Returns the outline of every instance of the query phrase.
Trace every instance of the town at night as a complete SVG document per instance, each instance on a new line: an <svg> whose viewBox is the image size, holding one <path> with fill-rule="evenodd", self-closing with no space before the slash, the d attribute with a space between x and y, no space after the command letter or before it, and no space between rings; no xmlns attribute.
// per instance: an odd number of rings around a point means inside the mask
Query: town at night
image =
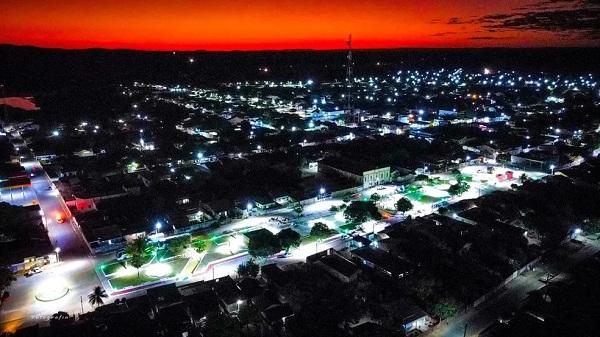
<svg viewBox="0 0 600 337"><path fill-rule="evenodd" d="M592 337L600 334L600 39L600 3L591 0L535 1L328 1L125 1L121 2L6 0L0 13L0 337L315 337L530 337Z"/></svg>

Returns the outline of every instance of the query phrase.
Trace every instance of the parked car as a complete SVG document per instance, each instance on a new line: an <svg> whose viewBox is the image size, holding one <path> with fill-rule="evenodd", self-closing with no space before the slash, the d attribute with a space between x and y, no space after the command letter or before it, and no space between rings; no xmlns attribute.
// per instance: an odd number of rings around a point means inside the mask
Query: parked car
<svg viewBox="0 0 600 337"><path fill-rule="evenodd" d="M26 278L42 272L41 268L37 267L34 267L30 269L25 273Z"/></svg>

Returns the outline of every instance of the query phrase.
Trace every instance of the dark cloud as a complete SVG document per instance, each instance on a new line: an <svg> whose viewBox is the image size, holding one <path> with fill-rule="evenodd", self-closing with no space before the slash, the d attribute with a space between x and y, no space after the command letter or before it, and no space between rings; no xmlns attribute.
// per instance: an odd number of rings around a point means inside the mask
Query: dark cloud
<svg viewBox="0 0 600 337"><path fill-rule="evenodd" d="M449 19L447 24L457 25L471 23L478 23L489 32L513 30L524 31L547 31L559 34L574 35L589 39L600 39L600 0L543 0L533 4L517 8L508 13L498 13L487 15L474 19L466 19L455 17Z"/></svg>
<svg viewBox="0 0 600 337"><path fill-rule="evenodd" d="M462 24L466 22L461 21L461 19L457 17L453 17L449 19L448 20L447 24L451 25L456 24Z"/></svg>
<svg viewBox="0 0 600 337"><path fill-rule="evenodd" d="M510 39L513 37L504 37L486 36L473 36L475 37L470 37L467 39L472 40L501 40Z"/></svg>
<svg viewBox="0 0 600 337"><path fill-rule="evenodd" d="M428 35L431 36L436 37L440 37L444 36L453 35L457 34L457 32L453 32L449 31L450 32L440 32Z"/></svg>

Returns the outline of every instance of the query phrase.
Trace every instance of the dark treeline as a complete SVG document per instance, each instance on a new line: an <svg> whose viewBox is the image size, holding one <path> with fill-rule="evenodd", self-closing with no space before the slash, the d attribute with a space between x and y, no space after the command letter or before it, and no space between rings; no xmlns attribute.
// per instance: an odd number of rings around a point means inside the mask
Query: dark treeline
<svg viewBox="0 0 600 337"><path fill-rule="evenodd" d="M147 52L143 51L90 49L84 50L66 50L0 45L0 83L7 85L7 94L36 94L67 90L104 87L120 83L128 84L134 81L151 81L155 83L170 83L207 85L219 82L255 80L303 80L309 78L320 81L344 78L345 51L226 52ZM551 48L547 49L406 49L384 50L358 50L354 52L356 76L369 76L400 69L431 69L443 67L459 67L478 70L487 67L494 69L580 74L600 71L600 48ZM189 58L195 58L191 64ZM268 68L267 72L259 70Z"/></svg>

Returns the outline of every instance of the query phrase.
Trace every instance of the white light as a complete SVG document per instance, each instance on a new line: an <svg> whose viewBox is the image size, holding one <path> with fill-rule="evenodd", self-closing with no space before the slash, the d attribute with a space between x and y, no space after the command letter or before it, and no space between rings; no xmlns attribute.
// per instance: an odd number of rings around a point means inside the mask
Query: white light
<svg viewBox="0 0 600 337"><path fill-rule="evenodd" d="M155 224L155 228L158 230L162 227L162 223L159 221L158 220Z"/></svg>
<svg viewBox="0 0 600 337"><path fill-rule="evenodd" d="M313 80L309 79L310 80L307 80L306 84L308 85L312 85L314 83Z"/></svg>
<svg viewBox="0 0 600 337"><path fill-rule="evenodd" d="M582 233L582 229L580 228L576 228L574 231L575 235L578 235Z"/></svg>
<svg viewBox="0 0 600 337"><path fill-rule="evenodd" d="M203 153L199 152L197 155L198 160L199 159L203 159Z"/></svg>
<svg viewBox="0 0 600 337"><path fill-rule="evenodd" d="M163 263L154 263L145 268L145 269L144 273L148 276L157 278L166 276L170 274L171 274L172 270L171 266L169 264Z"/></svg>
<svg viewBox="0 0 600 337"><path fill-rule="evenodd" d="M253 206L251 206L253 205L249 202L246 207L248 209L246 210L251 210Z"/></svg>
<svg viewBox="0 0 600 337"><path fill-rule="evenodd" d="M59 136L59 134L60 134L58 130L54 130L52 133L53 136Z"/></svg>
<svg viewBox="0 0 600 337"><path fill-rule="evenodd" d="M60 247L56 247L55 250L56 253L60 253L61 249Z"/></svg>
<svg viewBox="0 0 600 337"><path fill-rule="evenodd" d="M189 58L189 63L194 63L195 59L194 61L194 58Z"/></svg>
<svg viewBox="0 0 600 337"><path fill-rule="evenodd" d="M321 187L319 191L320 194L324 194L325 192L325 188Z"/></svg>

